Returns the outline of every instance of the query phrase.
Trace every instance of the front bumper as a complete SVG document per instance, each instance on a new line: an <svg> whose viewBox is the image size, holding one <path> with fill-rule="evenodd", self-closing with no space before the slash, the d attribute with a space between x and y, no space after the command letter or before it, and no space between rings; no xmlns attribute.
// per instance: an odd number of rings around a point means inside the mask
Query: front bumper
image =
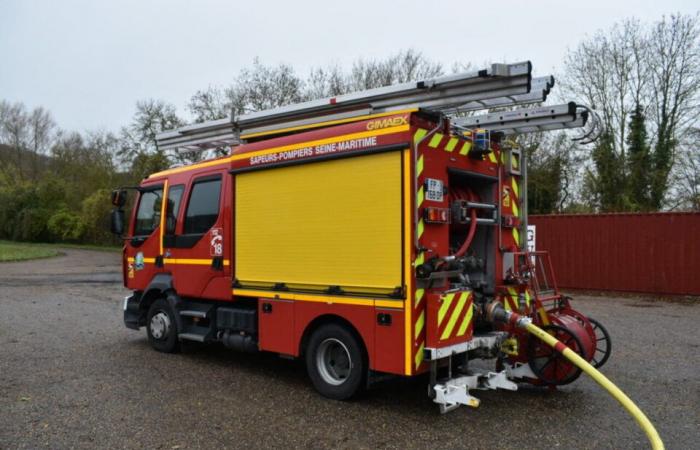
<svg viewBox="0 0 700 450"><path fill-rule="evenodd" d="M126 327L135 330L139 330L141 323L141 319L142 314L139 303L140 297L133 293L132 295L125 297L123 301L124 323Z"/></svg>

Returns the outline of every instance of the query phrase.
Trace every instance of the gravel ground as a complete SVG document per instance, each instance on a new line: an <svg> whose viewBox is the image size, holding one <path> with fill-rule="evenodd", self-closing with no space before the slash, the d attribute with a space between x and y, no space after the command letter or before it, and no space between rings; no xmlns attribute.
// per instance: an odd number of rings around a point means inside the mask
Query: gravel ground
<svg viewBox="0 0 700 450"><path fill-rule="evenodd" d="M646 438L616 402L586 377L556 391L525 386L516 392L475 392L483 403L477 410L464 407L442 417L426 395L426 378L400 379L382 384L353 402L336 402L319 397L308 383L302 363L266 354L239 354L217 346L190 346L180 355L161 354L151 350L144 333L126 329L122 324L121 300L126 293L120 282L119 254L65 249L63 257L29 262L0 263L0 449L29 448L155 448L170 449L238 447L385 448L646 448ZM648 299L578 296L576 307L606 324L613 337L613 355L603 371L639 404L656 426L668 448L698 448L700 440L700 378L697 367L700 362L699 302L661 302Z"/></svg>

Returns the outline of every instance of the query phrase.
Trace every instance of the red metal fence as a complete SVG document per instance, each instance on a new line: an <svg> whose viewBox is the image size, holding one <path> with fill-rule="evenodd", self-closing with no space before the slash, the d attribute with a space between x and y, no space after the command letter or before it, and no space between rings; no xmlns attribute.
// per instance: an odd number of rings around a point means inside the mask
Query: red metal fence
<svg viewBox="0 0 700 450"><path fill-rule="evenodd" d="M549 250L559 287L598 290L609 290L665 294L700 295L700 213L667 213L571 215L536 215L528 217L530 225L536 225L536 250Z"/></svg>

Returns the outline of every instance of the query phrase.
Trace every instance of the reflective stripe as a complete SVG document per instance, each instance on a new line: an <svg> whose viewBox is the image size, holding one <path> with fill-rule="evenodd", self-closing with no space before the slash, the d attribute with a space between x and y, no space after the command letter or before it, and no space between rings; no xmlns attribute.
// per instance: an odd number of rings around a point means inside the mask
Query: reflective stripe
<svg viewBox="0 0 700 450"><path fill-rule="evenodd" d="M444 317L448 310L456 294L452 293L451 294L447 294L443 299L442 305L441 306L438 312L438 326L441 325L441 324L444 319Z"/></svg>
<svg viewBox="0 0 700 450"><path fill-rule="evenodd" d="M512 189L514 193L518 198L519 196L519 187L517 182L515 178L512 178L511 185L512 185Z"/></svg>
<svg viewBox="0 0 700 450"><path fill-rule="evenodd" d="M519 209L517 205L517 200L515 199L513 199L511 204L512 208L513 215L517 217L519 217Z"/></svg>
<svg viewBox="0 0 700 450"><path fill-rule="evenodd" d="M164 264L191 265L212 265L212 258L206 259L195 259L173 258L164 258L163 261ZM155 263L155 258L144 258L143 261L145 263ZM230 260L224 258L223 263L224 266L230 266ZM130 257L126 260L133 263L136 260L132 257Z"/></svg>
<svg viewBox="0 0 700 450"><path fill-rule="evenodd" d="M424 200L424 188L425 187L421 186L417 194L417 199L416 201L417 205L415 206L420 207Z"/></svg>
<svg viewBox="0 0 700 450"><path fill-rule="evenodd" d="M495 164L497 163L497 159L494 153L494 151L492 151L488 154L489 156L490 163L491 162Z"/></svg>
<svg viewBox="0 0 700 450"><path fill-rule="evenodd" d="M417 308L421 301L423 297L425 290L421 288L416 290L415 297L414 306Z"/></svg>
<svg viewBox="0 0 700 450"><path fill-rule="evenodd" d="M424 220L421 218L418 223L417 226L417 233L419 238L421 237L424 231Z"/></svg>
<svg viewBox="0 0 700 450"><path fill-rule="evenodd" d="M520 234L517 228L513 228L512 233L516 246L520 247Z"/></svg>
<svg viewBox="0 0 700 450"><path fill-rule="evenodd" d="M510 310L514 307L517 308L518 304L518 293L515 288L511 287L506 288L510 297L505 299L505 303L507 306L506 310ZM510 302L507 300L511 300ZM511 303L512 301L512 305L511 307Z"/></svg>
<svg viewBox="0 0 700 450"><path fill-rule="evenodd" d="M380 113L342 119L310 124L267 131L255 133L244 134L240 136L243 139L247 139L255 137L263 136L301 130L306 129L310 129L351 122L355 122L366 119L384 117L390 115L397 115L403 113L418 111L415 109L406 109L408 110L403 110Z"/></svg>
<svg viewBox="0 0 700 450"><path fill-rule="evenodd" d="M415 339L417 339L423 328L425 321L425 312L423 311L418 318L416 323L415 326Z"/></svg>
<svg viewBox="0 0 700 450"><path fill-rule="evenodd" d="M472 146L472 142L470 141L465 141L465 142L461 149L459 153L460 155L464 155L466 156L469 152Z"/></svg>
<svg viewBox="0 0 700 450"><path fill-rule="evenodd" d="M445 147L445 151L450 152L452 152L455 148L457 144L459 141L458 139L453 137L452 139L451 137Z"/></svg>
<svg viewBox="0 0 700 450"><path fill-rule="evenodd" d="M525 293L525 297L526 303L529 308L531 300L531 299L528 288L527 290L526 288Z"/></svg>
<svg viewBox="0 0 700 450"><path fill-rule="evenodd" d="M274 298L278 299L329 304L344 304L360 306L380 307L389 308L402 308L404 304L402 300L385 300L366 298L359 298L336 296L308 294L302 294L286 292L242 289L236 288L231 291L234 296L266 298Z"/></svg>
<svg viewBox="0 0 700 450"><path fill-rule="evenodd" d="M143 260L144 263L155 263L155 258L150 258L144 257ZM135 258L133 257L128 257L126 261L132 263L135 262Z"/></svg>
<svg viewBox="0 0 700 450"><path fill-rule="evenodd" d="M416 172L417 176L420 176L421 172L422 173L424 166L424 158L422 154L418 159L417 163Z"/></svg>
<svg viewBox="0 0 700 450"><path fill-rule="evenodd" d="M169 264L192 265L212 265L212 259L184 259L180 258L176 259L172 258L164 258L164 264ZM224 266L228 266L231 262L228 260L223 260Z"/></svg>
<svg viewBox="0 0 700 450"><path fill-rule="evenodd" d="M256 151L245 153L234 154L226 159L219 160L215 160L218 165L222 162L236 161L264 155L277 153L285 151L336 143L348 140L366 138L391 134L410 130L410 125L401 125L403 126L390 127L386 128L330 137L317 140L298 143Z"/></svg>
<svg viewBox="0 0 700 450"><path fill-rule="evenodd" d="M435 133L432 137L428 145L432 148L437 148L440 143L443 137L443 134L439 133Z"/></svg>
<svg viewBox="0 0 700 450"><path fill-rule="evenodd" d="M424 343L421 343L419 347L415 356L415 365L416 369L419 367L423 360Z"/></svg>
<svg viewBox="0 0 700 450"><path fill-rule="evenodd" d="M458 302L441 336L440 340L445 340L449 338L460 315L469 296L469 292L465 292L460 295Z"/></svg>
<svg viewBox="0 0 700 450"><path fill-rule="evenodd" d="M420 128L422 129L418 129L414 135L414 139L413 140L414 146L417 145L420 140L427 134L427 131L428 130Z"/></svg>
<svg viewBox="0 0 700 450"><path fill-rule="evenodd" d="M415 266L418 266L424 263L424 252L421 252L416 258L415 262Z"/></svg>
<svg viewBox="0 0 700 450"><path fill-rule="evenodd" d="M457 335L459 337L464 335L472 319L473 315L473 306L470 304L467 312L458 330Z"/></svg>

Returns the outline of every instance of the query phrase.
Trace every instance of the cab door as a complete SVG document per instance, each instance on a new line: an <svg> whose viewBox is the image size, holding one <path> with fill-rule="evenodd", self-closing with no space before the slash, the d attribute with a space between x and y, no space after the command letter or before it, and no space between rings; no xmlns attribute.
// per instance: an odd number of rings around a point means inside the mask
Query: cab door
<svg viewBox="0 0 700 450"><path fill-rule="evenodd" d="M173 208L172 215L169 210L166 219L166 232L163 237L164 269L172 274L174 287L181 297L188 297L223 300L231 298L230 243L230 214L225 214L225 189L229 189L230 177L222 170L208 172L199 172L181 185L180 193L170 190ZM171 204L169 200L168 210Z"/></svg>
<svg viewBox="0 0 700 450"><path fill-rule="evenodd" d="M159 240L160 236L161 210L164 183L160 183L141 187L135 203L135 209L130 226L130 237L125 240L125 255L127 260L126 269L126 288L134 290L143 290L148 286L155 274L160 271L156 264L160 248Z"/></svg>

